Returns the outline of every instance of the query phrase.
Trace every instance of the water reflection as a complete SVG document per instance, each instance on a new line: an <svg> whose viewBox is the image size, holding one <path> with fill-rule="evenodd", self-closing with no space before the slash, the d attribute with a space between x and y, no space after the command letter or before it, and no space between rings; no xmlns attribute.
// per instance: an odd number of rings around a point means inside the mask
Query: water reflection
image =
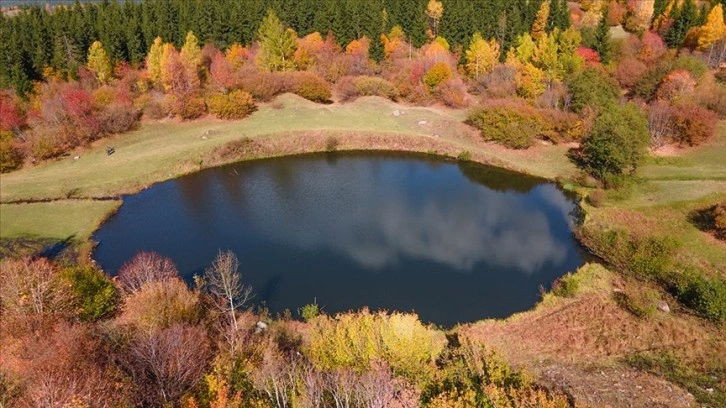
<svg viewBox="0 0 726 408"><path fill-rule="evenodd" d="M171 257L188 280L209 265L219 249L232 249L240 258L245 281L255 289L257 302L264 301L272 312L294 309L315 299L330 312L362 307L414 310L425 320L445 325L488 317L501 317L531 307L538 298L540 286L548 287L554 279L584 262L570 232L576 204L553 185L537 179L479 166L409 156L359 155L311 156L243 163L209 170L166 182L124 199L123 207L93 236L100 243L93 257L111 274L139 250L156 251Z"/></svg>
<svg viewBox="0 0 726 408"><path fill-rule="evenodd" d="M384 160L374 163L349 160L332 164L325 162L294 163L295 171L276 168L274 172L263 168L252 169L254 174L244 178L234 173L219 174L215 182L239 207L239 211L250 216L251 227L267 239L310 251L331 250L355 260L363 267L377 269L398 264L404 258L437 262L461 271L469 271L476 264L485 260L492 265L516 269L531 274L546 264L559 265L567 256L567 238L553 233L546 211L555 209L565 221L574 204L551 184L530 184L527 189L536 191L542 198L545 205L533 206L511 189L461 188L462 180L455 182L438 174L439 170L414 166L403 169L408 174L390 174ZM421 197L421 192L403 188L397 180L425 184L425 190L434 193ZM496 183L507 184L502 179L510 175L498 171ZM456 167L450 165L444 172L456 171ZM206 194L201 199L213 200Z"/></svg>

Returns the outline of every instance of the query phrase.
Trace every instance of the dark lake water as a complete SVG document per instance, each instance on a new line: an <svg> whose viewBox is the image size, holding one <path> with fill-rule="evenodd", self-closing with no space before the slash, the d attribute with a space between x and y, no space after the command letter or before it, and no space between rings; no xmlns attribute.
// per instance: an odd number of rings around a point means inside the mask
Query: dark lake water
<svg viewBox="0 0 726 408"><path fill-rule="evenodd" d="M238 255L244 280L253 287L256 304L263 302L273 312L292 311L315 300L328 313L364 307L417 312L422 320L446 326L491 317L504 317L530 308L538 301L540 287L549 288L554 279L583 265L583 253L571 234L577 203L553 183L484 166L421 157L384 154L341 154L304 156L242 163L211 169L156 185L138 194L127 196L117 214L108 220L93 237L100 243L93 257L112 275L138 251L155 251L174 260L183 276L189 280L210 265L218 251L230 249Z"/></svg>

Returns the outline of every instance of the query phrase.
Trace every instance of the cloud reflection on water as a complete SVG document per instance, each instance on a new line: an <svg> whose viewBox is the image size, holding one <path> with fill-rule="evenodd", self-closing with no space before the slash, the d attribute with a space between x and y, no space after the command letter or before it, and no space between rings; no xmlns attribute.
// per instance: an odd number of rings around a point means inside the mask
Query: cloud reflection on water
<svg viewBox="0 0 726 408"><path fill-rule="evenodd" d="M486 188L464 189L448 185L450 178L437 177L437 171L411 166L415 180L426 183L424 196L416 196L397 187L395 175L387 174L384 162L372 167L369 162L344 161L333 165L319 161L300 164L295 172L275 173L265 171L241 181L244 211L249 213L252 227L268 238L296 248L310 250L327 249L348 257L364 267L376 270L395 265L403 258L438 262L466 272L476 264L484 261L493 266L517 269L528 274L534 273L545 264L558 265L566 261L568 244L553 233L545 210L554 211L569 220L573 205L553 185L545 184L532 188L540 199L538 205L529 205L513 192L497 192ZM449 166L446 171L459 171L455 166Z"/></svg>

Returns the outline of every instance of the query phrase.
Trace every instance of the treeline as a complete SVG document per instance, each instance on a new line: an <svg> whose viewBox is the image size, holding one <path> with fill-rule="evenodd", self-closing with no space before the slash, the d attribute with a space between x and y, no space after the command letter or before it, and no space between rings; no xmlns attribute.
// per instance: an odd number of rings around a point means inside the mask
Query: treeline
<svg viewBox="0 0 726 408"><path fill-rule="evenodd" d="M156 36L181 48L189 31L194 31L202 46L209 43L223 50L235 43L250 45L255 41L260 23L270 9L301 37L316 31L324 35L333 32L338 43L345 45L364 36L371 38L371 57L380 61L383 57L383 45L377 39L396 25L409 35L413 45L419 47L429 40L432 30L449 41L453 49L467 47L473 33L479 31L486 38L497 38L505 50L513 44L517 36L530 29L543 0L444 0L442 4L445 11L433 28L426 12L428 0L183 0L146 0L139 2L105 1L98 4L77 4L71 7L55 7L50 11L36 6L25 9L15 17L0 17L0 87L13 87L21 93L30 92L32 81L41 80L46 67L72 74L85 62L86 52L94 41L101 41L113 62L127 61L133 66L141 64ZM568 6L566 0L552 0L550 4L548 31L556 27L564 29L570 25Z"/></svg>
<svg viewBox="0 0 726 408"><path fill-rule="evenodd" d="M289 312L274 319L263 310L253 313L245 302L250 293L243 284L236 257L230 251L219 255L191 289L179 276L171 260L152 253L141 253L124 265L114 282L101 272L88 267L66 266L41 258L0 261L0 362L0 405L23 407L206 407L223 408L256 407L298 408L341 407L429 407L434 408L491 406L511 408L529 406L563 408L571 406L564 394L537 386L528 374L510 368L486 346L422 324L414 314L359 311L330 316L320 313L316 304L303 307L301 314L307 323L293 320Z"/></svg>

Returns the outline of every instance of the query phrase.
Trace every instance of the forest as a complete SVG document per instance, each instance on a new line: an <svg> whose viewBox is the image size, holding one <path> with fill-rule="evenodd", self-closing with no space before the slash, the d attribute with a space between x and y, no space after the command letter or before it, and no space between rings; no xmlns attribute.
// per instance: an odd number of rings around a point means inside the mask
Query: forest
<svg viewBox="0 0 726 408"><path fill-rule="evenodd" d="M726 110L726 0L244 0L107 1L51 7L6 7L0 17L0 172L4 177L61 160L152 123L190 123L212 117L222 121L246 121L260 109L281 110L276 98L289 92L321 106L349 104L362 97L376 97L402 105L461 112L479 138L507 151L532 152L543 146L569 146L566 155L579 171L574 179L563 181L587 192L583 204L595 214L615 208L643 184L636 171L655 160L687 167L672 157L653 159L650 153L708 146L721 136ZM421 322L415 314L364 310L329 316L312 303L276 316L253 304L236 255L224 251L190 286L183 281L172 260L155 253L139 253L112 279L82 256L51 259L18 252L0 258L0 406L98 407L115 406L252 407L583 407L569 391L541 382L527 370L508 363L496 350L455 330L443 330ZM637 292L614 291L606 296L639 323L655 313L651 293L661 293L679 307L684 319L708 333L722 334L726 315L726 280L721 270L694 256L680 256L692 246L678 240L588 224L575 230L578 240ZM684 368L669 360L639 360L631 355L629 364L682 385L709 407L726 401L722 361L696 361ZM720 194L717 201L701 201L689 216L719 249L726 234L726 204ZM577 273L562 277L542 299L570 300L588 282ZM233 153L253 143L246 139L218 150ZM325 149L334 151L340 139L328 139ZM467 162L473 153L464 150L455 158ZM713 341L712 350L722 350L723 342ZM58 200L79 198L70 193Z"/></svg>

